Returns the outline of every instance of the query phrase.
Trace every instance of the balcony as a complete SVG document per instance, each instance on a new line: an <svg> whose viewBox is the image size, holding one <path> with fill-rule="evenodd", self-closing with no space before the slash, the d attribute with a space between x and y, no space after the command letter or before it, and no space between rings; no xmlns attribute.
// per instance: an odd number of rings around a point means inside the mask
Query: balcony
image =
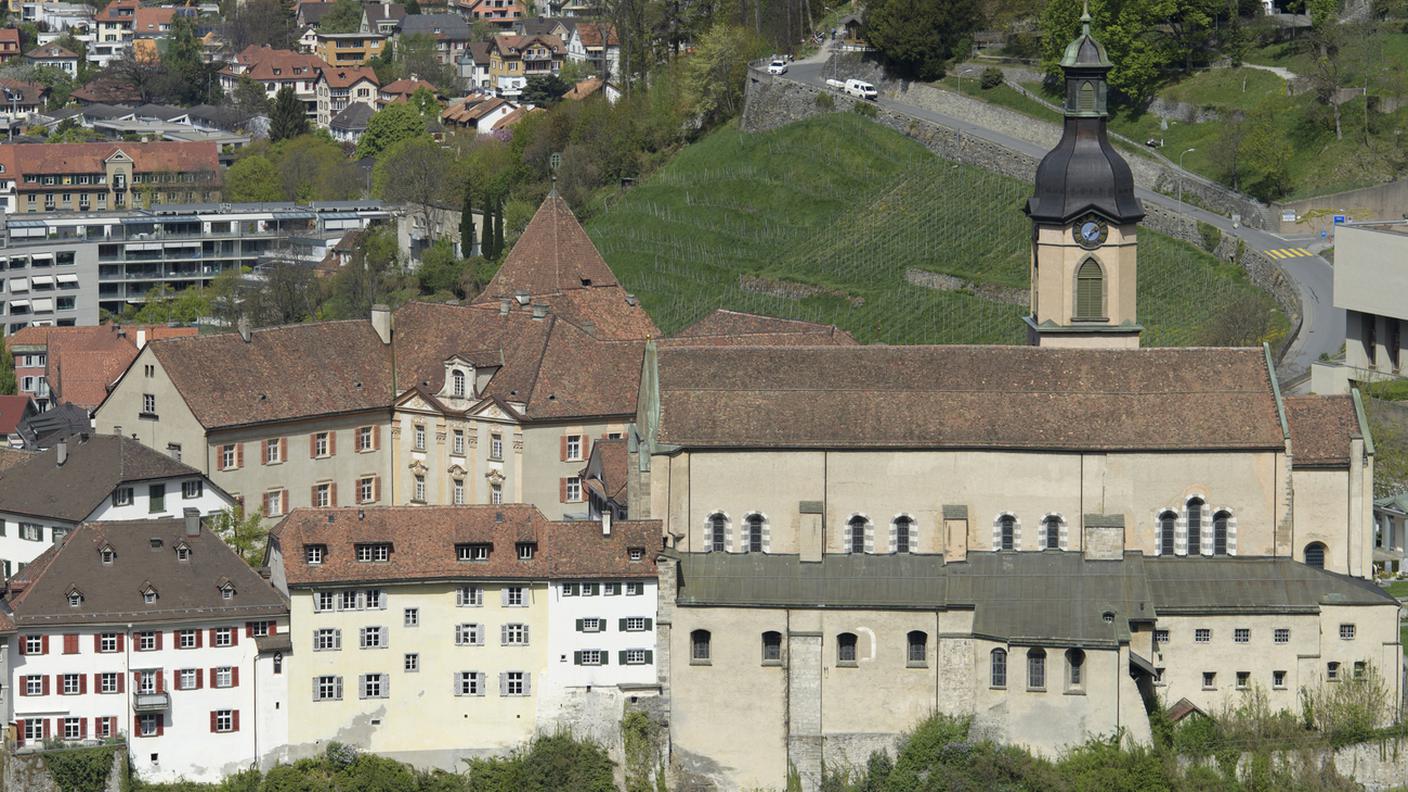
<svg viewBox="0 0 1408 792"><path fill-rule="evenodd" d="M138 713L151 713L164 712L170 708L170 698L167 692L155 692L143 693L139 692L134 694L133 701L133 710Z"/></svg>

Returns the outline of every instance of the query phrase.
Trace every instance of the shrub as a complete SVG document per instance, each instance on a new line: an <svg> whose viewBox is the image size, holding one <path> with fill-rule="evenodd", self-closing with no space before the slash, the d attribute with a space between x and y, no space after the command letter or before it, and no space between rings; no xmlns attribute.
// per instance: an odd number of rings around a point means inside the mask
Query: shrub
<svg viewBox="0 0 1408 792"><path fill-rule="evenodd" d="M993 67L988 67L983 70L980 77L979 85L984 90L989 90L998 87L1004 83L1005 75L1000 69Z"/></svg>
<svg viewBox="0 0 1408 792"><path fill-rule="evenodd" d="M110 747L95 747L97 748L59 750L46 753L43 758L44 765L62 792L84 792L88 790L104 788L114 760L114 750Z"/></svg>
<svg viewBox="0 0 1408 792"><path fill-rule="evenodd" d="M824 111L829 112L835 110L835 101L833 96L825 92L816 94L815 100L815 104L818 109Z"/></svg>
<svg viewBox="0 0 1408 792"><path fill-rule="evenodd" d="M1214 252L1220 243L1222 238L1222 234L1220 230L1214 226L1208 223L1199 221L1197 225L1203 248L1210 253Z"/></svg>
<svg viewBox="0 0 1408 792"><path fill-rule="evenodd" d="M1388 703L1388 691L1382 676L1373 663L1366 663L1362 673L1355 673L1333 683L1321 682L1314 688L1306 688L1301 691L1304 717L1336 747L1367 739L1386 719L1389 713ZM1341 669L1341 675L1349 674L1348 669Z"/></svg>
<svg viewBox="0 0 1408 792"><path fill-rule="evenodd" d="M875 105L863 100L857 100L852 105L852 110L856 113L867 118L875 118L877 115L877 110Z"/></svg>

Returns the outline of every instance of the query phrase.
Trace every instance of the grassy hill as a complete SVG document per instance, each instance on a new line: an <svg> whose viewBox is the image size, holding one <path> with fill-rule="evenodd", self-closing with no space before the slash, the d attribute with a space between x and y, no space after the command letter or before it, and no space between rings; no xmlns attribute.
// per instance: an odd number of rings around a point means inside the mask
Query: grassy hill
<svg viewBox="0 0 1408 792"><path fill-rule="evenodd" d="M661 329L670 334L718 307L837 324L864 342L915 343L1023 343L1030 229L1021 209L1031 185L936 157L908 138L850 113L836 113L752 136L727 126L685 149L666 166L588 222L588 233L626 286L639 295ZM1274 302L1247 281L1241 270L1183 243L1144 230L1140 236L1139 308L1147 345L1192 345L1206 342L1213 317L1223 310L1274 310ZM943 289L916 285L942 279Z"/></svg>

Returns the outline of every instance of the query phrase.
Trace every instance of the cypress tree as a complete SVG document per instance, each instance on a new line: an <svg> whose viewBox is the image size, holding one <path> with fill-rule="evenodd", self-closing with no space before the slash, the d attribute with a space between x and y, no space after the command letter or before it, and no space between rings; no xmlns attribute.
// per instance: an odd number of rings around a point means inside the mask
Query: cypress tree
<svg viewBox="0 0 1408 792"><path fill-rule="evenodd" d="M481 228L481 255L486 258L490 259L494 259L493 246L492 217L493 219L492 203L486 198L485 206L482 217Z"/></svg>
<svg viewBox="0 0 1408 792"><path fill-rule="evenodd" d="M504 253L504 230L503 199L500 195L496 200L496 209L495 236L494 241L496 258Z"/></svg>
<svg viewBox="0 0 1408 792"><path fill-rule="evenodd" d="M472 209L472 189L466 185L463 201L460 225L461 257L468 258L472 254L475 236Z"/></svg>

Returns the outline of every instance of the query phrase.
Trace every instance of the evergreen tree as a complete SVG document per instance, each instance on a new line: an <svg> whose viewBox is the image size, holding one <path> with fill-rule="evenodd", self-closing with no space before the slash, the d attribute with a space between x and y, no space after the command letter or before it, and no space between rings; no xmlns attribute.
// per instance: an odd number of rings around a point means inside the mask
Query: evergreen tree
<svg viewBox="0 0 1408 792"><path fill-rule="evenodd" d="M270 120L270 139L274 142L296 137L306 133L308 128L306 110L303 104L297 97L292 87L285 85L277 93Z"/></svg>
<svg viewBox="0 0 1408 792"><path fill-rule="evenodd" d="M475 229L473 220L472 205L472 188L467 184L464 194L460 224L461 255L467 257L472 255Z"/></svg>
<svg viewBox="0 0 1408 792"><path fill-rule="evenodd" d="M496 200L495 205L494 246L494 254L496 258L501 257L504 252L504 232L503 197L499 196Z"/></svg>
<svg viewBox="0 0 1408 792"><path fill-rule="evenodd" d="M491 200L486 197L481 226L481 256L492 260L495 256L493 250L493 205Z"/></svg>
<svg viewBox="0 0 1408 792"><path fill-rule="evenodd" d="M0 345L0 395L15 395L18 391L13 356L8 349Z"/></svg>

